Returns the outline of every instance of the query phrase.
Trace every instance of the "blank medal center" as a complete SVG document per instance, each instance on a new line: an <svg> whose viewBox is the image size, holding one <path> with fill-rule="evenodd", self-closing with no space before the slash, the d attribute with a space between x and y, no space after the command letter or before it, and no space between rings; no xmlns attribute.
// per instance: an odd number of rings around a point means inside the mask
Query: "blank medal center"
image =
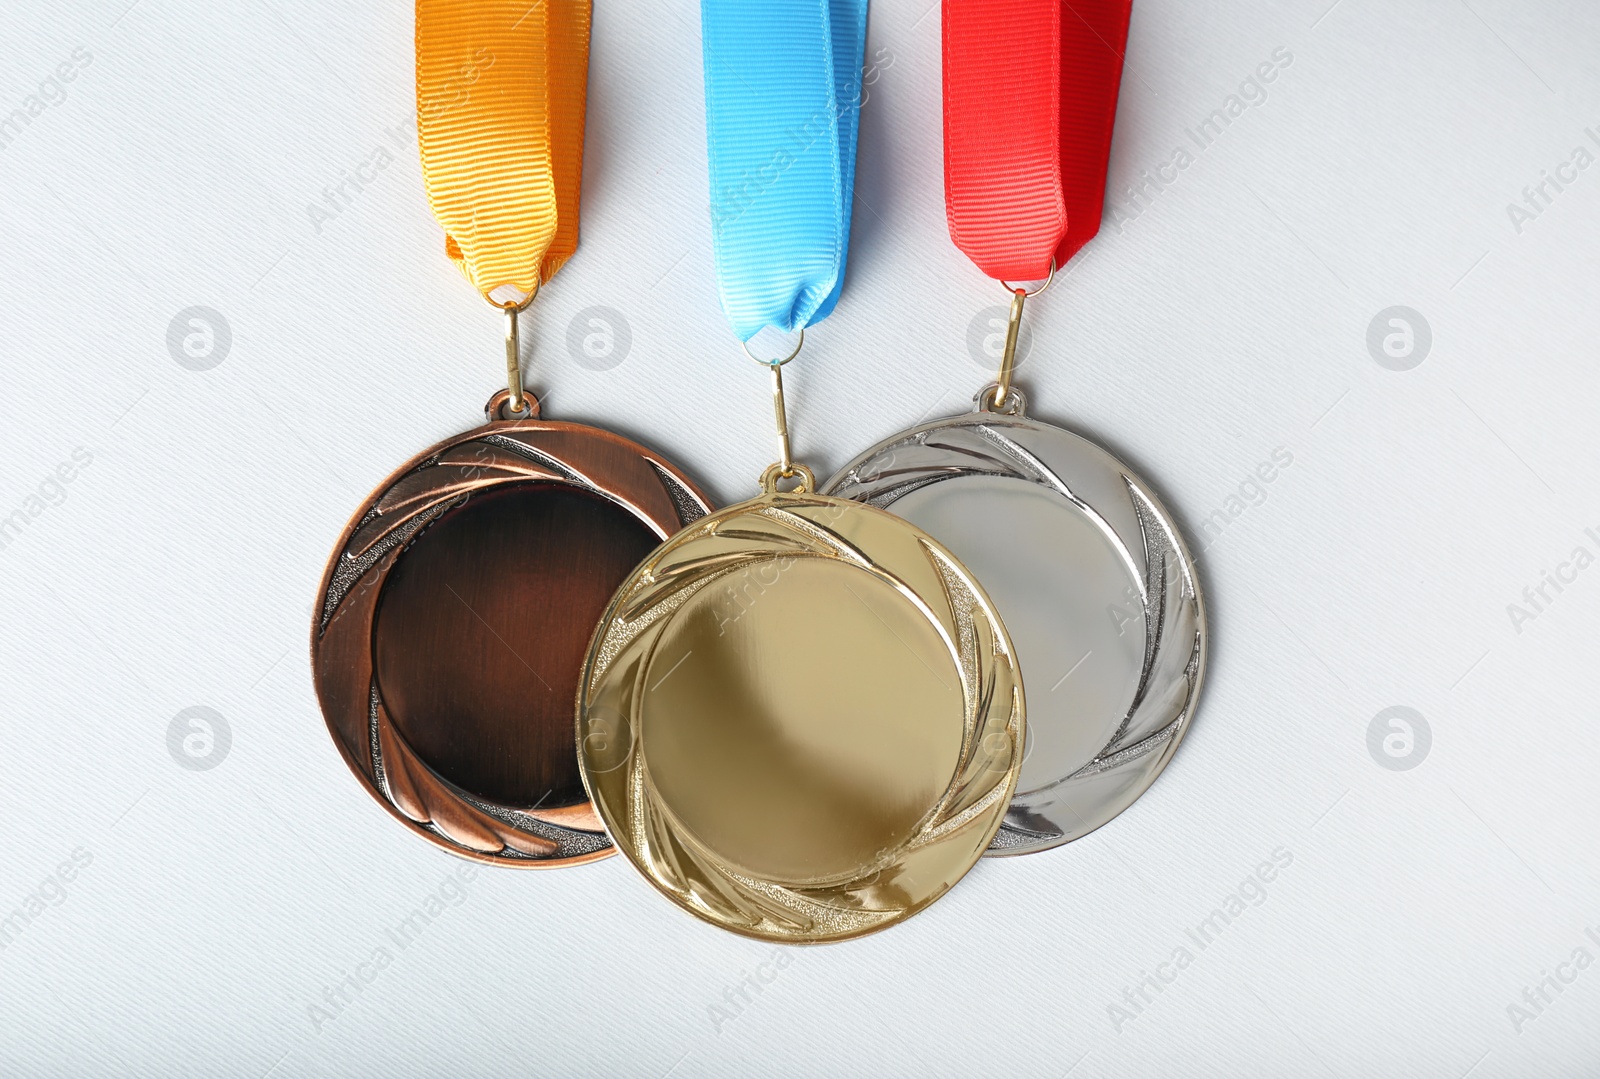
<svg viewBox="0 0 1600 1079"><path fill-rule="evenodd" d="M588 639L614 589L657 541L647 527L623 509L599 497L564 486L528 482L476 493L426 528L396 562L381 593L374 634L374 667L384 701L405 739L438 775L475 795L507 806L556 808L585 802L573 747L574 697Z"/></svg>
<svg viewBox="0 0 1600 1079"><path fill-rule="evenodd" d="M944 480L908 494L895 503L892 511L927 531L948 548L978 578L1009 631L1026 681L1028 744L1018 790L1025 793L1060 779L1089 763L1118 729L1132 704L1144 663L1146 624L1138 583L1112 539L1070 501L1034 483L1018 479L981 476Z"/></svg>
<svg viewBox="0 0 1600 1079"><path fill-rule="evenodd" d="M652 781L677 819L712 851L753 875L797 885L853 873L890 853L910 835L948 787L958 760L964 721L960 676L945 641L907 597L866 570L813 556L763 562L719 579L693 595L664 628L646 670L640 725Z"/></svg>

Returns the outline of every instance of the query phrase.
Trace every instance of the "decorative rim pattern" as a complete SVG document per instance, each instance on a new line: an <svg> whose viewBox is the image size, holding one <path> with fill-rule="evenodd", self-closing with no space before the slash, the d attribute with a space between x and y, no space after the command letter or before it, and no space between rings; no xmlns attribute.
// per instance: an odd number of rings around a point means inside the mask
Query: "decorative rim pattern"
<svg viewBox="0 0 1600 1079"><path fill-rule="evenodd" d="M708 922L745 936L785 943L819 943L863 936L904 919L936 900L978 860L1000 825L1020 772L1025 708L1010 643L986 595L949 552L911 523L849 501L816 494L770 493L714 514L687 528L651 555L619 590L592 638L580 694L577 738L583 780L614 842L653 885L680 906ZM761 563L798 557L823 560L870 572L916 607L945 641L962 684L963 730L958 762L946 788L906 841L841 879L805 888L753 877L734 868L681 825L652 781L639 726L648 660L657 638L692 595L718 580Z"/></svg>
<svg viewBox="0 0 1600 1079"><path fill-rule="evenodd" d="M1049 490L1097 523L1135 573L1144 609L1146 632L1143 666L1129 710L1102 749L1075 771L1037 789L1017 795L990 849L991 855L1017 854L1052 848L1087 834L1114 818L1143 793L1165 767L1189 726L1203 681L1206 647L1204 604L1194 566L1171 515L1142 480L1106 450L1072 432L1027 418L1022 393L1014 390L1002 411L986 410L981 403L993 387L978 393L974 413L925 423L889 439L851 461L821 488L825 493L886 509L909 493L955 477L990 476L1028 481Z"/></svg>
<svg viewBox="0 0 1600 1079"><path fill-rule="evenodd" d="M323 577L312 629L311 658L317 694L332 737L351 770L391 814L444 849L475 860L517 867L556 867L608 857L614 850L590 804L532 810L501 805L471 794L432 770L408 743L388 713L373 667L371 642L382 584L406 548L429 524L476 495L504 485L536 481L566 485L603 498L623 508L662 539L709 512L707 501L681 473L651 452L613 433L581 425L527 419L493 422L447 440L418 455L390 476L355 514L336 547Z"/></svg>

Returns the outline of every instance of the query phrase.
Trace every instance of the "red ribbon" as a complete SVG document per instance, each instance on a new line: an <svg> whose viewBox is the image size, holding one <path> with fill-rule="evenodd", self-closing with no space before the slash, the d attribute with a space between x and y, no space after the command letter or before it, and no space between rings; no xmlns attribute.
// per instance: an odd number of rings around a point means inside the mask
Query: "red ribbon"
<svg viewBox="0 0 1600 1079"><path fill-rule="evenodd" d="M1100 229L1110 145L1132 0L943 0L943 87L946 206L950 233L957 246L987 275L1004 280L1039 280L1068 259Z"/></svg>

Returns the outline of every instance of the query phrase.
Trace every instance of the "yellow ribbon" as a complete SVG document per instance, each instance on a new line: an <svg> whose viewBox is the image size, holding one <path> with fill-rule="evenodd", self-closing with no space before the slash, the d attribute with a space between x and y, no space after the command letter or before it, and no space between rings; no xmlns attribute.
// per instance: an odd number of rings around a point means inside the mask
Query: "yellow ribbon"
<svg viewBox="0 0 1600 1079"><path fill-rule="evenodd" d="M483 295L508 286L527 296L551 278L573 252L577 243L591 9L589 0L416 0L416 29L418 131L424 181L432 211L446 233L446 252Z"/></svg>

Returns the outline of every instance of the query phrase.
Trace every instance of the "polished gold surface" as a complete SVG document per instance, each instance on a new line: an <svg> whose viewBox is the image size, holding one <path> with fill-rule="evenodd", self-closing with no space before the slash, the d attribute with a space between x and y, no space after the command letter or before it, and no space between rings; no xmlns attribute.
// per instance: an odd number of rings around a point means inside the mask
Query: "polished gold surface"
<svg viewBox="0 0 1600 1079"><path fill-rule="evenodd" d="M857 503L801 492L771 492L691 525L648 557L615 596L590 645L579 701L578 746L585 784L612 839L656 887L697 916L738 933L781 942L822 942L859 936L902 920L937 899L975 863L1000 825L1021 768L1023 696L1008 640L988 600L951 554L909 523Z"/></svg>
<svg viewBox="0 0 1600 1079"><path fill-rule="evenodd" d="M788 567L766 595L744 607L715 587L696 591L660 632L645 677L655 687L641 702L641 747L657 792L688 832L745 872L796 886L849 875L883 850L905 841L946 786L959 757L963 713L958 671L946 643L922 612L865 569L809 558ZM817 677L819 671L849 672L846 693L835 678ZM763 655L767 642L785 642L775 654ZM822 625L827 633L796 632L799 627Z"/></svg>

